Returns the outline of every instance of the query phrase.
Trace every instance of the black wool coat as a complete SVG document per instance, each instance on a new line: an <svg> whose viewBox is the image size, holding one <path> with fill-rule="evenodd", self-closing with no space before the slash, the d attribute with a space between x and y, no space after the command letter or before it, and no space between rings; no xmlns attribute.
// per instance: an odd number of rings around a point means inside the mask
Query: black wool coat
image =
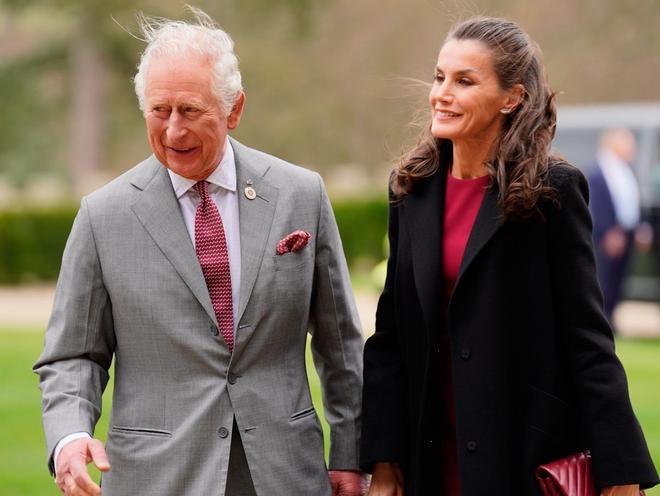
<svg viewBox="0 0 660 496"><path fill-rule="evenodd" d="M542 215L529 220L503 220L497 208L497 187L487 190L468 241L454 290L446 310L443 305L442 234L445 184L451 145L443 145L443 166L434 176L416 183L412 193L401 201L391 203L389 214L390 253L385 287L378 305L375 333L365 346L361 466L369 472L377 461L398 462L403 468L406 496L439 495L438 478L442 461L439 435L441 403L438 334L448 331L451 342L451 364L457 424L457 447L462 494L468 496L540 495L533 473L537 466L589 447L592 453L595 478L599 487L627 483L656 484L658 477L630 403L625 373L615 354L612 332L602 312L602 299L595 273L586 179L576 168L564 163L552 164L547 181L558 191L559 206L548 201L542 205Z"/></svg>

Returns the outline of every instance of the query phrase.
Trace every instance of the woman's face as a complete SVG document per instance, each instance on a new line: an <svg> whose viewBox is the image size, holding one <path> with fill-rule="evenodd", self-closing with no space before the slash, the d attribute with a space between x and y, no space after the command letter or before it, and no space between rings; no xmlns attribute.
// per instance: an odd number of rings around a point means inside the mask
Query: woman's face
<svg viewBox="0 0 660 496"><path fill-rule="evenodd" d="M433 85L429 95L432 114L431 132L434 137L448 139L454 142L469 141L479 141L488 146L494 141L501 131L505 116L500 111L504 108L514 107L517 101L515 97L516 89L507 91L501 88L495 69L491 52L483 43L472 40L450 40L441 48L436 66Z"/></svg>

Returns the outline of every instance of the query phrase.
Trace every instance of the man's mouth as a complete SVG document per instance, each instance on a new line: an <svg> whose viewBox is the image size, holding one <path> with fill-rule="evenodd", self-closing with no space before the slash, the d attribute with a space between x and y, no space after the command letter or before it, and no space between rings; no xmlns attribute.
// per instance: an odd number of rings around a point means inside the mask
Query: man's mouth
<svg viewBox="0 0 660 496"><path fill-rule="evenodd" d="M187 148L171 147L167 147L168 149L169 150L178 154L189 154L197 149L196 148L196 147Z"/></svg>

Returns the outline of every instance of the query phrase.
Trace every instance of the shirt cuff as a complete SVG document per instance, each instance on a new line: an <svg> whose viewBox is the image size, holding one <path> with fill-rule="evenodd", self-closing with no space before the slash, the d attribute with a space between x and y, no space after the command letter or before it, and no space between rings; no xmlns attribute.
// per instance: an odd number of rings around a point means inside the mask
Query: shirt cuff
<svg viewBox="0 0 660 496"><path fill-rule="evenodd" d="M60 452L65 445L77 439L84 438L91 439L91 435L86 432L77 432L68 435L61 439L57 444L54 451L53 460L53 465L56 472L57 466L57 459Z"/></svg>

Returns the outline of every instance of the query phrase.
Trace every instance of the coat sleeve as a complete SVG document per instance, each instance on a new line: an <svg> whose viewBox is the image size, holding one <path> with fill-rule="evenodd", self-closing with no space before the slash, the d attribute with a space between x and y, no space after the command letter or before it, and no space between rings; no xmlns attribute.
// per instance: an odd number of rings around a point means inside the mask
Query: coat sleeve
<svg viewBox="0 0 660 496"><path fill-rule="evenodd" d="M115 344L110 300L104 286L86 201L83 199L65 248L56 290L54 304L45 335L45 346L33 369L39 376L42 395L42 418L49 456L49 470L54 474L53 453L58 441L73 432L86 432L91 435L101 414L102 394L108 382L110 367Z"/></svg>
<svg viewBox="0 0 660 496"><path fill-rule="evenodd" d="M361 450L361 467L364 471L371 472L375 462L395 462L401 465L405 462L405 434L406 430L405 414L407 402L405 380L405 370L401 353L396 325L395 280L398 250L398 210L391 191L388 217L388 229L389 253L385 286L378 302L375 333L365 343L364 362L363 415L363 424Z"/></svg>
<svg viewBox="0 0 660 496"><path fill-rule="evenodd" d="M312 337L311 348L314 361L322 385L325 416L330 428L329 469L358 470L361 410L362 364L363 338L359 318L353 295L347 266L337 226L331 206L321 179L318 177L320 193L320 208L316 244L316 257L314 273L314 286L311 308Z"/></svg>
<svg viewBox="0 0 660 496"><path fill-rule="evenodd" d="M657 482L657 475L640 427L631 406L625 372L615 353L612 332L602 310L602 299L596 275L591 234L592 225L588 207L588 187L584 176L575 168L559 164L552 173L552 181L560 196L560 207L552 209L548 216L550 269L552 276L553 294L557 310L559 331L565 344L573 379L581 425L586 434L592 454L594 476L599 487L622 484L637 483L647 487Z"/></svg>

